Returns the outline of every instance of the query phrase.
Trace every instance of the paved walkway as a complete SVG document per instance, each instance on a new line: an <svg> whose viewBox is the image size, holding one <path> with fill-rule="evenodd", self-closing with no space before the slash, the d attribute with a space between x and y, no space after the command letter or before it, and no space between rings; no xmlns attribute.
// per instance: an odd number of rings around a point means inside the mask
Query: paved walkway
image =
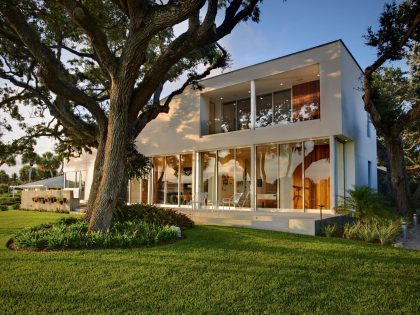
<svg viewBox="0 0 420 315"><path fill-rule="evenodd" d="M419 224L415 227L413 227L409 229L408 235L408 239L404 241L401 237L400 242L402 243L402 247L413 249L420 250L420 224Z"/></svg>

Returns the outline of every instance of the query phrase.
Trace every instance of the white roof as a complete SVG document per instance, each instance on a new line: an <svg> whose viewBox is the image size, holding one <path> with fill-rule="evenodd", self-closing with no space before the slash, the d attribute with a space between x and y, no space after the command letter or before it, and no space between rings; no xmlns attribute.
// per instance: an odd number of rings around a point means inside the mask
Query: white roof
<svg viewBox="0 0 420 315"><path fill-rule="evenodd" d="M64 175L59 175L61 176L58 176L41 180L15 186L9 186L12 188L24 189L27 188L64 188Z"/></svg>

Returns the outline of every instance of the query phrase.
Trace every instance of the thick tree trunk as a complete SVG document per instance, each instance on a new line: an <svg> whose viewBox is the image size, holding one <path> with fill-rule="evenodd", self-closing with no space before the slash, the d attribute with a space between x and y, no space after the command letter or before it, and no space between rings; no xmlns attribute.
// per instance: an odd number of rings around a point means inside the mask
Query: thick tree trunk
<svg viewBox="0 0 420 315"><path fill-rule="evenodd" d="M402 142L400 135L385 135L384 138L390 164L391 168L390 172L391 174L391 181L395 194L395 198L397 205L397 209L400 214L404 216L409 216L409 191L408 178L406 172L404 157L403 147Z"/></svg>
<svg viewBox="0 0 420 315"><path fill-rule="evenodd" d="M112 221L112 214L117 202L121 187L125 181L124 170L124 159L126 155L127 119L127 115L124 104L125 101L123 88L117 93L122 97L115 96L111 100L111 108L109 118L106 141L104 154L105 154L101 175L100 183L96 194L96 198L92 208L93 210L90 220L88 232L95 231L108 232Z"/></svg>
<svg viewBox="0 0 420 315"><path fill-rule="evenodd" d="M90 222L93 211L94 204L97 196L99 186L101 181L102 175L102 169L104 161L105 151L105 143L106 139L102 135L98 141L98 146L94 165L93 178L86 210L85 221Z"/></svg>

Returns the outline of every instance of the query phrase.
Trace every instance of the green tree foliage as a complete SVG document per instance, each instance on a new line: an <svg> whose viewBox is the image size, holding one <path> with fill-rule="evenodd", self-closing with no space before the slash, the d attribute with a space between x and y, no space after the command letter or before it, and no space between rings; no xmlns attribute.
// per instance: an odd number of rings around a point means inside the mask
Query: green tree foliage
<svg viewBox="0 0 420 315"><path fill-rule="evenodd" d="M59 156L55 156L53 153L49 152L44 152L37 160L37 167L39 172L45 174L43 177L52 177L56 175L57 174L57 170L60 166L61 165L61 161Z"/></svg>
<svg viewBox="0 0 420 315"><path fill-rule="evenodd" d="M169 112L171 100L188 86L199 88L198 81L209 75L212 70L226 67L229 55L217 42L229 34L240 22L249 20L258 21L260 0L186 0L182 1L76 0L11 0L0 2L0 77L10 83L0 91L3 98L2 108L10 112L25 104L41 117L47 109L53 119L35 126L26 126L26 135L23 143L40 136L51 136L59 139L61 152L96 149L95 171L87 209L87 218L90 222L89 231L107 231L111 223L113 210L120 190L125 184L125 174L132 150L130 143L138 137L147 124L160 114ZM173 91L161 102L161 93L165 84L179 78L184 72L187 78L180 88ZM174 27L183 23L187 30L175 36Z"/></svg>
<svg viewBox="0 0 420 315"><path fill-rule="evenodd" d="M3 170L0 170L0 184L8 184L10 180L10 178L8 174Z"/></svg>
<svg viewBox="0 0 420 315"><path fill-rule="evenodd" d="M407 215L410 208L410 192L405 160L403 140L405 134L420 120L419 81L418 75L419 71L418 60L418 45L420 37L420 5L418 0L406 0L398 5L394 2L385 5L384 10L379 19L379 28L375 31L370 27L366 36L366 44L375 48L378 56L377 60L364 70L364 102L366 111L370 114L372 122L383 139L383 143L388 155L390 168L390 176L398 209L401 214ZM412 79L407 78L401 70L396 68L380 68L388 61L398 61L405 60L411 67Z"/></svg>

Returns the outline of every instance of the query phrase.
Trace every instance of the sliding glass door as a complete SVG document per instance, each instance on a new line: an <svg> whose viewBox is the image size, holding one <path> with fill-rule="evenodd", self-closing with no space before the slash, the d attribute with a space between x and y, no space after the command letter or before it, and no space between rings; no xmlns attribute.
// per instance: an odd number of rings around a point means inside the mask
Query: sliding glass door
<svg viewBox="0 0 420 315"><path fill-rule="evenodd" d="M318 140L314 141L310 141L282 144L278 144L257 146L256 151L256 204L257 208L263 208L287 210L318 209L320 205L326 209L330 209L330 152L328 140Z"/></svg>
<svg viewBox="0 0 420 315"><path fill-rule="evenodd" d="M241 207L250 207L251 166L251 148L238 148L236 149L227 149L200 153L201 169L201 187L200 194L206 194L206 205L212 206Z"/></svg>

